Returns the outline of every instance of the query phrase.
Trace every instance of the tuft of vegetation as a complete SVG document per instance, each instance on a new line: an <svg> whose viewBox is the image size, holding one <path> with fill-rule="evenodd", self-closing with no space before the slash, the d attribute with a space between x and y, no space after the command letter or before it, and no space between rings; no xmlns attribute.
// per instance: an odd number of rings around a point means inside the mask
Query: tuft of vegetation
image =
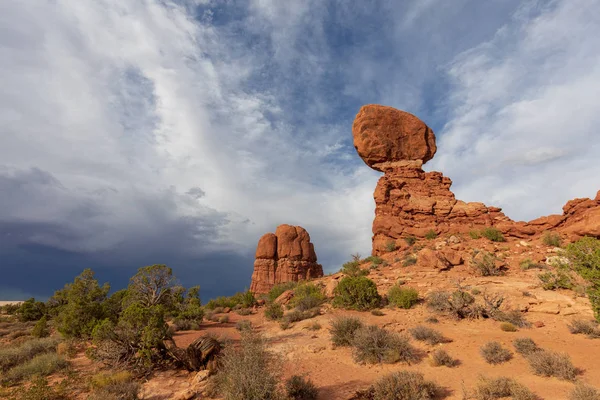
<svg viewBox="0 0 600 400"><path fill-rule="evenodd" d="M398 371L381 377L373 386L373 399L376 400L432 400L436 398L440 392L440 388L435 382L425 380L423 374L419 372L407 371Z"/></svg>
<svg viewBox="0 0 600 400"><path fill-rule="evenodd" d="M303 311L309 310L319 306L324 302L326 298L323 292L321 287L315 284L311 283L302 283L295 288L294 293L294 297L290 301L290 305L297 308L298 310Z"/></svg>
<svg viewBox="0 0 600 400"><path fill-rule="evenodd" d="M28 387L23 386L18 389L15 394L17 399L22 400L69 400L70 398L59 386L58 390L48 385L48 382L46 378L41 376L37 376L32 379L31 385Z"/></svg>
<svg viewBox="0 0 600 400"><path fill-rule="evenodd" d="M93 393L87 400L137 400L141 385L133 380L133 377L131 373L127 371L118 371L116 372L102 372L91 377L90 383Z"/></svg>
<svg viewBox="0 0 600 400"><path fill-rule="evenodd" d="M417 359L416 350L409 342L408 338L399 335L373 325L362 327L356 330L352 342L354 359L360 363L393 363L401 361L409 364Z"/></svg>
<svg viewBox="0 0 600 400"><path fill-rule="evenodd" d="M480 377L478 384L473 397L477 400L492 400L510 397L514 400L534 400L538 398L527 388L513 379L505 377L491 378Z"/></svg>
<svg viewBox="0 0 600 400"><path fill-rule="evenodd" d="M396 241L391 240L386 243L385 248L387 252L392 252L396 250L397 250L397 246L395 242Z"/></svg>
<svg viewBox="0 0 600 400"><path fill-rule="evenodd" d="M368 275L369 271L360 267L360 261L350 261L345 263L344 263L340 271L341 272L349 277L355 277L364 276Z"/></svg>
<svg viewBox="0 0 600 400"><path fill-rule="evenodd" d="M593 387L580 382L575 385L575 386L569 395L569 400L600 400L600 391Z"/></svg>
<svg viewBox="0 0 600 400"><path fill-rule="evenodd" d="M220 316L218 320L219 323L229 323L229 316L227 315L222 315L224 316Z"/></svg>
<svg viewBox="0 0 600 400"><path fill-rule="evenodd" d="M547 350L541 350L531 353L526 357L534 374L549 377L556 377L560 379L572 381L576 378L578 371L573 365L568 354L562 354Z"/></svg>
<svg viewBox="0 0 600 400"><path fill-rule="evenodd" d="M238 331L242 331L251 330L252 328L252 322L247 320L241 320L236 323L236 328Z"/></svg>
<svg viewBox="0 0 600 400"><path fill-rule="evenodd" d="M573 289L573 284L572 279L568 272L562 269L558 269L555 273L550 271L537 275L542 284L542 288L545 290L568 289Z"/></svg>
<svg viewBox="0 0 600 400"><path fill-rule="evenodd" d="M273 302L269 303L265 309L264 313L266 318L270 320L278 320L282 318L284 314L284 312L283 307L278 303Z"/></svg>
<svg viewBox="0 0 600 400"><path fill-rule="evenodd" d="M469 235L471 238L472 239L479 239L481 238L481 234L480 232L475 230L471 230L470 232L469 230Z"/></svg>
<svg viewBox="0 0 600 400"><path fill-rule="evenodd" d="M360 319L353 317L345 317L341 316L343 317L338 317L331 322L331 327L330 331L331 335L331 339L334 346L351 346L354 335L356 331L364 326L364 325Z"/></svg>
<svg viewBox="0 0 600 400"><path fill-rule="evenodd" d="M0 348L0 372L5 372L18 365L26 362L41 354L56 352L56 348L59 341L55 338L42 338L27 341L18 346L8 346Z"/></svg>
<svg viewBox="0 0 600 400"><path fill-rule="evenodd" d="M36 324L33 329L31 335L36 338L44 338L49 336L50 332L48 327L47 318L46 316L43 316Z"/></svg>
<svg viewBox="0 0 600 400"><path fill-rule="evenodd" d="M245 316L253 314L252 313L252 309L248 308L241 308L237 310L236 309L236 313L241 316Z"/></svg>
<svg viewBox="0 0 600 400"><path fill-rule="evenodd" d="M569 331L573 334L584 334L591 338L600 338L600 327L597 321L591 320L578 319L574 319L568 326Z"/></svg>
<svg viewBox="0 0 600 400"><path fill-rule="evenodd" d="M439 331L429 327L419 325L409 330L410 334L412 335L414 339L425 342L431 345L434 345L449 341Z"/></svg>
<svg viewBox="0 0 600 400"><path fill-rule="evenodd" d="M537 263L532 260L529 258L522 260L520 263L520 269L524 271L532 269L545 269L545 265L543 264Z"/></svg>
<svg viewBox="0 0 600 400"><path fill-rule="evenodd" d="M356 277L347 276L341 279L334 292L333 306L343 308L361 310L369 310L378 307L381 302L381 297L377 291L377 287L373 281L364 276Z"/></svg>
<svg viewBox="0 0 600 400"><path fill-rule="evenodd" d="M500 324L500 328L502 331L509 332L516 332L518 329L515 325L509 322L504 322Z"/></svg>
<svg viewBox="0 0 600 400"><path fill-rule="evenodd" d="M550 232L545 232L542 238L543 243L548 246L557 247L561 247L562 243L562 241L560 235L556 233Z"/></svg>
<svg viewBox="0 0 600 400"><path fill-rule="evenodd" d="M408 245L411 246L415 244L417 240L416 236L410 235L403 238Z"/></svg>
<svg viewBox="0 0 600 400"><path fill-rule="evenodd" d="M256 299L253 293L248 290L236 293L232 296L228 297L221 296L210 300L206 303L205 308L209 310L214 310L218 308L230 308L232 309L237 307L246 308L250 308L256 304Z"/></svg>
<svg viewBox="0 0 600 400"><path fill-rule="evenodd" d="M477 273L481 276L500 276L505 274L501 267L497 266L497 260L496 256L491 253L487 252L483 252L481 257L474 257L471 262L471 268Z"/></svg>
<svg viewBox="0 0 600 400"><path fill-rule="evenodd" d="M470 289L472 290L470 291L472 295L477 295L481 294L481 290L477 288L472 288L474 289Z"/></svg>
<svg viewBox="0 0 600 400"><path fill-rule="evenodd" d="M452 293L444 291L436 291L429 294L426 300L427 307L432 310L437 312L446 313L453 317L458 319L471 318L477 318L483 315L483 311L482 307L475 303L475 298L470 294L462 290L457 290Z"/></svg>
<svg viewBox="0 0 600 400"><path fill-rule="evenodd" d="M37 321L45 315L46 311L46 307L45 303L41 302L35 300L35 298L30 298L17 307L19 307L14 311L19 321L24 322L33 321Z"/></svg>
<svg viewBox="0 0 600 400"><path fill-rule="evenodd" d="M569 244L566 249L566 257L568 258L571 268L589 283L587 293L591 303L597 320L600 321L600 240L592 237L584 237L576 242Z"/></svg>
<svg viewBox="0 0 600 400"><path fill-rule="evenodd" d="M508 361L512 358L512 354L509 350L502 347L500 343L493 341L487 343L480 348L480 352L483 358L490 364L498 364L503 363Z"/></svg>
<svg viewBox="0 0 600 400"><path fill-rule="evenodd" d="M57 371L67 368L69 365L68 361L59 356L55 353L47 353L43 354L40 354L31 359L8 370L0 379L3 384L13 384L32 377L35 376L47 376Z"/></svg>
<svg viewBox="0 0 600 400"><path fill-rule="evenodd" d="M385 315L382 311L378 309L375 309L371 311L371 314L375 316L383 316Z"/></svg>
<svg viewBox="0 0 600 400"><path fill-rule="evenodd" d="M303 311L297 310L293 310L284 315L282 320L287 322L291 324L292 323L297 322L311 318L315 317L320 314L320 310L318 308L314 308L309 310Z"/></svg>
<svg viewBox="0 0 600 400"><path fill-rule="evenodd" d="M432 229L426 232L424 237L428 240L432 240L437 238L438 234L435 230Z"/></svg>
<svg viewBox="0 0 600 400"><path fill-rule="evenodd" d="M270 290L267 295L267 297L268 301L272 302L285 292L285 291L295 289L298 284L298 282L284 282L286 283L282 283L274 285Z"/></svg>
<svg viewBox="0 0 600 400"><path fill-rule="evenodd" d="M215 383L216 391L227 400L277 400L283 396L279 388L279 375L281 360L274 354L268 351L264 338L253 331L243 331L239 346L228 346L224 349L221 361L222 367L215 377Z"/></svg>
<svg viewBox="0 0 600 400"><path fill-rule="evenodd" d="M285 386L287 395L289 400L316 400L318 395L318 390L314 384L308 379L302 376L294 375L287 380L286 379Z"/></svg>
<svg viewBox="0 0 600 400"><path fill-rule="evenodd" d="M313 331L316 331L321 329L322 327L319 322L314 321L313 322L306 326L306 329Z"/></svg>
<svg viewBox="0 0 600 400"><path fill-rule="evenodd" d="M435 317L428 317L425 321L425 322L435 324L439 323L439 320Z"/></svg>
<svg viewBox="0 0 600 400"><path fill-rule="evenodd" d="M542 350L531 338L518 338L513 341L513 345L518 353L524 356L527 356L535 352Z"/></svg>
<svg viewBox="0 0 600 400"><path fill-rule="evenodd" d="M405 257L402 262L402 266L405 267L411 266L417 264L417 262L418 260L416 255L409 255Z"/></svg>
<svg viewBox="0 0 600 400"><path fill-rule="evenodd" d="M389 290L387 296L389 303L392 305L400 308L409 309L418 302L419 295L417 290L413 288L404 288L398 285L393 285Z"/></svg>
<svg viewBox="0 0 600 400"><path fill-rule="evenodd" d="M503 235L502 234L497 228L493 227L487 227L480 231L481 236L493 242L504 242L506 241Z"/></svg>
<svg viewBox="0 0 600 400"><path fill-rule="evenodd" d="M453 367L457 366L459 362L448 354L446 350L438 348L431 353L431 365L436 367L440 366Z"/></svg>

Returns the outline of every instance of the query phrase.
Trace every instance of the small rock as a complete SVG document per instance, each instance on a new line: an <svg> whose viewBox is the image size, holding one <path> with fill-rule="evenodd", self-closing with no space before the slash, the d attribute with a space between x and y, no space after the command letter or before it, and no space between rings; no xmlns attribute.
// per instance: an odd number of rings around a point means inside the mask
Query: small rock
<svg viewBox="0 0 600 400"><path fill-rule="evenodd" d="M227 307L226 306L223 310L223 313L229 313L231 312L231 308Z"/></svg>
<svg viewBox="0 0 600 400"><path fill-rule="evenodd" d="M545 324L541 321L537 321L533 322L533 325L538 328L541 328L545 326Z"/></svg>
<svg viewBox="0 0 600 400"><path fill-rule="evenodd" d="M528 243L525 241L521 240L520 242L519 240L519 243L521 246L528 247L530 246L529 243Z"/></svg>
<svg viewBox="0 0 600 400"><path fill-rule="evenodd" d="M461 239L458 237L454 235L453 235L448 238L448 243L456 244L461 243Z"/></svg>
<svg viewBox="0 0 600 400"><path fill-rule="evenodd" d="M563 315L574 315L579 313L578 310L574 309L570 307L569 308L565 308L561 309L560 314Z"/></svg>
<svg viewBox="0 0 600 400"><path fill-rule="evenodd" d="M541 303L543 304L536 305L530 308L528 312L536 312L550 314L559 314L560 312L560 305L557 303Z"/></svg>
<svg viewBox="0 0 600 400"><path fill-rule="evenodd" d="M196 391L189 389L182 392L175 394L172 398L172 400L189 400L193 399L196 395Z"/></svg>

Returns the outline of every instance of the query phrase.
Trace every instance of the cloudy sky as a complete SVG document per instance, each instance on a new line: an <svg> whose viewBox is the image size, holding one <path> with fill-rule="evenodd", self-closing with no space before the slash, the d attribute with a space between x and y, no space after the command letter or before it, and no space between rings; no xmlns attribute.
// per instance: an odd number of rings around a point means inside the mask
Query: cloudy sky
<svg viewBox="0 0 600 400"><path fill-rule="evenodd" d="M404 109L421 117L437 132L438 153L425 169L440 170L453 179L457 198L500 206L511 218L526 220L560 211L563 204L572 197L593 197L600 186L600 111L600 3L596 0L368 0L2 0L0 12L0 300L46 297L88 266L96 270L98 278L120 289L140 265L168 263L184 285L201 284L204 299L245 289L249 284L257 238L282 223L299 224L308 229L326 271L336 270L354 252L369 254L374 205L372 194L379 175L360 160L352 145L351 124L361 104L378 103Z"/></svg>

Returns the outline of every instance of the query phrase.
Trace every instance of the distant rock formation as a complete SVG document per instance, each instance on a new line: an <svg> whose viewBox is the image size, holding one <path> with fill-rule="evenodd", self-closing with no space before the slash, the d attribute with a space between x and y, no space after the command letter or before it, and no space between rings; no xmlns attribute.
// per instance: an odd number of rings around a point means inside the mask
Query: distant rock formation
<svg viewBox="0 0 600 400"><path fill-rule="evenodd" d="M522 238L538 234L548 230L556 230L570 237L578 237L587 235L600 237L600 191L595 199L577 199L569 201L563 208L563 215L552 215L527 222L515 222L502 213L500 208L487 206L478 202L467 203L456 199L450 189L452 181L439 172L424 172L421 165L433 158L437 148L433 131L422 121L414 115L390 107L378 105L366 105L361 108L357 115L352 128L355 149L367 165L374 169L384 172L384 176L379 179L374 195L376 206L373 227L373 255L384 253L388 243L407 236L424 237L431 229L437 233L459 233L490 226L494 226L506 235Z"/></svg>
<svg viewBox="0 0 600 400"><path fill-rule="evenodd" d="M317 263L317 257L308 232L300 226L293 226L284 224L277 227L275 233L267 233L260 238L257 246L250 290L256 294L267 293L275 284L310 279L323 276L323 270L321 265Z"/></svg>

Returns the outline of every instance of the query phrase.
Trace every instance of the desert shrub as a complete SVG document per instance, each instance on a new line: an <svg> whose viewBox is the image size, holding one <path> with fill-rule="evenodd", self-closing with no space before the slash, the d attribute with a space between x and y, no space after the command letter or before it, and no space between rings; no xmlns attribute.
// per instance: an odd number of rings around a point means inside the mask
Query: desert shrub
<svg viewBox="0 0 600 400"><path fill-rule="evenodd" d="M373 400L434 400L441 390L435 382L425 380L423 374L419 372L407 371L398 371L384 376L374 383L373 390Z"/></svg>
<svg viewBox="0 0 600 400"><path fill-rule="evenodd" d="M245 316L253 314L252 313L252 309L248 308L241 308L237 310L236 309L236 313L241 316Z"/></svg>
<svg viewBox="0 0 600 400"><path fill-rule="evenodd" d="M298 284L298 282L284 282L286 283L282 283L274 285L270 290L267 295L268 300L272 302L285 292L285 291L294 289Z"/></svg>
<svg viewBox="0 0 600 400"><path fill-rule="evenodd" d="M425 322L435 324L439 323L439 320L437 318L433 317L428 317L425 321Z"/></svg>
<svg viewBox="0 0 600 400"><path fill-rule="evenodd" d="M200 328L200 324L197 322L191 320L183 319L177 319L173 321L173 326L175 331L176 331L198 330Z"/></svg>
<svg viewBox="0 0 600 400"><path fill-rule="evenodd" d="M589 298L597 320L600 320L600 240L590 237L586 237L568 245L566 249L566 255L569 260L572 269L576 271L580 276L590 283L587 292Z"/></svg>
<svg viewBox="0 0 600 400"><path fill-rule="evenodd" d="M527 388L513 379L505 377L491 378L480 377L473 397L477 400L492 400L509 397L515 400L534 400L538 398Z"/></svg>
<svg viewBox="0 0 600 400"><path fill-rule="evenodd" d="M434 311L446 313L458 319L469 318L476 318L480 316L482 312L480 307L475 303L475 298L467 292L461 290L457 290L451 293L444 291L438 291L430 293L427 298L426 303L428 308Z"/></svg>
<svg viewBox="0 0 600 400"><path fill-rule="evenodd" d="M559 269L555 272L550 271L537 275L542 284L542 288L545 290L568 289L573 289L573 283L571 278L567 271Z"/></svg>
<svg viewBox="0 0 600 400"><path fill-rule="evenodd" d="M279 324L281 329L284 330L285 330L289 329L292 325L292 323L288 320L286 319L282 319Z"/></svg>
<svg viewBox="0 0 600 400"><path fill-rule="evenodd" d="M250 308L256 304L256 299L253 293L248 290L243 291L245 292L239 292L229 297L221 296L210 300L206 303L205 308L209 310L214 310L218 308L234 308L238 306L242 308Z"/></svg>
<svg viewBox="0 0 600 400"><path fill-rule="evenodd" d="M436 367L440 366L453 367L458 365L458 360L453 358L443 349L435 349L431 354L431 365Z"/></svg>
<svg viewBox="0 0 600 400"><path fill-rule="evenodd" d="M68 400L71 398L61 390L57 390L49 385L47 379L41 376L37 376L32 379L31 385L29 387L21 386L15 393L15 399L22 400Z"/></svg>
<svg viewBox="0 0 600 400"><path fill-rule="evenodd" d="M285 386L287 395L290 400L316 400L318 395L318 390L314 384L308 379L302 376L294 375L285 381Z"/></svg>
<svg viewBox="0 0 600 400"><path fill-rule="evenodd" d="M408 245L411 246L415 244L417 240L416 236L410 235L403 238Z"/></svg>
<svg viewBox="0 0 600 400"><path fill-rule="evenodd" d="M371 311L371 314L375 316L383 316L385 315L382 311L378 309L375 309Z"/></svg>
<svg viewBox="0 0 600 400"><path fill-rule="evenodd" d="M398 285L393 285L389 290L387 295L389 303L392 305L400 308L409 309L418 302L419 295L416 289L412 288L404 288Z"/></svg>
<svg viewBox="0 0 600 400"><path fill-rule="evenodd" d="M224 316L220 316L218 320L219 323L229 323L229 319L230 320L228 315L222 315Z"/></svg>
<svg viewBox="0 0 600 400"><path fill-rule="evenodd" d="M105 372L97 374L91 377L90 383L93 393L87 400L134 400L138 399L138 395L140 388L140 384L134 381L132 375L127 371L120 371L116 372Z"/></svg>
<svg viewBox="0 0 600 400"><path fill-rule="evenodd" d="M345 263L344 263L340 271L341 272L346 275L350 277L355 277L368 275L368 270L360 268L360 261L350 261Z"/></svg>
<svg viewBox="0 0 600 400"><path fill-rule="evenodd" d="M471 230L470 232L469 230L469 235L471 238L472 239L479 239L481 238L481 234L480 232L475 230Z"/></svg>
<svg viewBox="0 0 600 400"><path fill-rule="evenodd" d="M481 290L477 288L472 288L474 289L470 289L472 290L470 291L472 295L477 295L481 294Z"/></svg>
<svg viewBox="0 0 600 400"><path fill-rule="evenodd" d="M600 400L600 391L593 387L580 382L575 385L575 386L569 395L569 400Z"/></svg>
<svg viewBox="0 0 600 400"><path fill-rule="evenodd" d="M247 320L241 320L236 323L236 329L239 331L251 330L252 328L252 322Z"/></svg>
<svg viewBox="0 0 600 400"><path fill-rule="evenodd" d="M534 374L549 377L556 377L565 380L574 380L577 374L577 370L573 365L568 354L560 354L552 351L544 350L531 353L526 357Z"/></svg>
<svg viewBox="0 0 600 400"><path fill-rule="evenodd" d="M57 354L64 357L70 358L74 357L77 353L78 349L77 348L77 342L72 339L68 339L61 342L57 344L56 350Z"/></svg>
<svg viewBox="0 0 600 400"><path fill-rule="evenodd" d="M499 364L508 361L512 358L512 353L508 350L502 347L500 343L493 341L487 343L480 348L480 352L483 358L490 364Z"/></svg>
<svg viewBox="0 0 600 400"><path fill-rule="evenodd" d="M267 305L267 306L264 313L266 318L270 320L278 320L282 318L284 313L283 307L278 303L272 302Z"/></svg>
<svg viewBox="0 0 600 400"><path fill-rule="evenodd" d="M409 342L408 338L399 335L373 325L362 327L357 329L352 340L353 352L354 359L358 362L363 363L393 363L401 361L409 363L417 359L416 350Z"/></svg>
<svg viewBox="0 0 600 400"><path fill-rule="evenodd" d="M377 266L382 264L385 262L381 257L377 256L369 256L364 259L363 262L370 263Z"/></svg>
<svg viewBox="0 0 600 400"><path fill-rule="evenodd" d="M26 362L41 354L55 352L57 345L60 341L55 338L42 338L27 341L18 346L9 346L0 348L0 371L5 372L9 369L18 365Z"/></svg>
<svg viewBox="0 0 600 400"><path fill-rule="evenodd" d="M512 309L504 311L497 310L491 314L488 309L486 312L490 317L497 321L514 325L516 327L527 327L531 325L525 318L521 311Z"/></svg>
<svg viewBox="0 0 600 400"><path fill-rule="evenodd" d="M414 339L425 342L429 344L434 345L447 341L444 337L441 332L429 327L419 325L409 330L410 333Z"/></svg>
<svg viewBox="0 0 600 400"><path fill-rule="evenodd" d="M600 338L600 328L598 322L591 320L578 319L574 319L568 326L569 331L573 334L584 334L591 338Z"/></svg>
<svg viewBox="0 0 600 400"><path fill-rule="evenodd" d="M548 246L559 247L561 247L562 241L560 235L556 233L550 232L545 232L542 239L543 243Z"/></svg>
<svg viewBox="0 0 600 400"><path fill-rule="evenodd" d="M502 234L497 228L493 227L488 227L486 228L485 228L480 232L481 236L482 236L491 241L496 242L504 242L505 240L504 236Z"/></svg>
<svg viewBox="0 0 600 400"><path fill-rule="evenodd" d="M397 245L396 247L396 242L392 241L394 240L389 240L385 245L385 250L389 253L393 252L391 251L397 251L395 250L399 247Z"/></svg>
<svg viewBox="0 0 600 400"><path fill-rule="evenodd" d="M532 260L528 258L523 260L520 263L520 269L526 271L524 270L537 269L545 269L545 267L543 264L537 263Z"/></svg>
<svg viewBox="0 0 600 400"><path fill-rule="evenodd" d="M432 240L436 238L437 238L438 235L436 231L432 229L426 232L424 237L428 240Z"/></svg>
<svg viewBox="0 0 600 400"><path fill-rule="evenodd" d="M518 330L516 326L513 324L509 322L504 322L500 324L500 328L502 331L509 332L515 332Z"/></svg>
<svg viewBox="0 0 600 400"><path fill-rule="evenodd" d="M298 322L307 319L312 318L320 314L320 310L317 308L307 310L303 311L297 310L293 310L287 313L283 316L283 320L284 320L290 323Z"/></svg>
<svg viewBox="0 0 600 400"><path fill-rule="evenodd" d="M416 264L418 260L416 256L417 255L409 255L405 257L402 262L402 266L405 267L411 266Z"/></svg>
<svg viewBox="0 0 600 400"><path fill-rule="evenodd" d="M364 276L358 277L350 277L348 276L341 279L334 291L333 305L337 307L360 310L369 310L378 307L381 301L381 298L377 291L377 287L373 281Z"/></svg>
<svg viewBox="0 0 600 400"><path fill-rule="evenodd" d="M50 334L48 327L47 321L47 317L43 316L36 324L33 329L31 335L34 337L39 338L43 338L49 336Z"/></svg>
<svg viewBox="0 0 600 400"><path fill-rule="evenodd" d="M352 345L353 338L356 331L364 326L361 320L357 318L353 317L337 317L336 319L332 320L331 325L330 334L331 332L331 339L334 346L348 346Z"/></svg>
<svg viewBox="0 0 600 400"><path fill-rule="evenodd" d="M290 301L290 305L302 311L304 311L320 306L324 302L326 297L323 293L322 288L312 283L305 283L298 285L294 291L294 297Z"/></svg>
<svg viewBox="0 0 600 400"><path fill-rule="evenodd" d="M43 317L46 311L46 307L44 303L37 301L36 302L34 298L30 298L19 306L15 312L19 321L23 322L32 321L36 321Z"/></svg>
<svg viewBox="0 0 600 400"><path fill-rule="evenodd" d="M280 398L282 394L279 388L279 373L281 361L268 351L264 339L256 333L251 331L243 331L240 346L228 346L224 349L221 361L222 367L216 377L217 390L225 400L275 400Z"/></svg>
<svg viewBox="0 0 600 400"><path fill-rule="evenodd" d="M315 321L313 321L313 322L306 326L306 329L313 331L319 330L322 328L321 324Z"/></svg>
<svg viewBox="0 0 600 400"><path fill-rule="evenodd" d="M528 355L541 350L541 348L530 338L518 338L513 341L513 345L518 353L524 356Z"/></svg>
<svg viewBox="0 0 600 400"><path fill-rule="evenodd" d="M44 354L40 354L25 362L17 365L7 371L0 378L4 384L12 384L29 378L36 375L42 376L46 376L69 366L69 362L59 356L55 353L48 353Z"/></svg>
<svg viewBox="0 0 600 400"><path fill-rule="evenodd" d="M505 274L501 267L497 266L496 261L496 257L492 254L488 252L484 252L482 256L473 258L471 262L471 268L477 273L482 276L499 276Z"/></svg>

